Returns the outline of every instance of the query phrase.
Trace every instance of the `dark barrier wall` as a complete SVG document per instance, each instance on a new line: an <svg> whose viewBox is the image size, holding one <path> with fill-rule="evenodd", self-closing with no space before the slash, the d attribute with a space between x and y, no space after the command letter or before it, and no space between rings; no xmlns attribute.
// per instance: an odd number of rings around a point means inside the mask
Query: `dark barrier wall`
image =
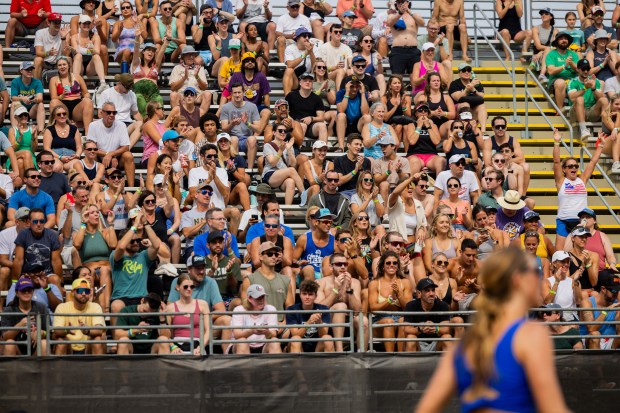
<svg viewBox="0 0 620 413"><path fill-rule="evenodd" d="M159 413L228 412L291 412L297 413L362 412L410 412L423 393L438 359L434 356L396 356L368 355L302 356L187 359L173 358L61 358L0 360L0 411L106 413L137 412ZM617 412L620 401L620 361L617 353L560 355L556 359L562 388L568 403L574 412ZM458 404L454 400L447 412L458 412Z"/></svg>

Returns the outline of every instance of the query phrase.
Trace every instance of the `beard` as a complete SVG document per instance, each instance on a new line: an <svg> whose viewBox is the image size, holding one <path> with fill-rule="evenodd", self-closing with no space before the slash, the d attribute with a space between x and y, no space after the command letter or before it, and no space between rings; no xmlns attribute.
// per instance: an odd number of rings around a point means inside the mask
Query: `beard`
<svg viewBox="0 0 620 413"><path fill-rule="evenodd" d="M569 44L567 43L561 42L563 43L558 43L556 47L560 50L563 51L567 50L569 46Z"/></svg>

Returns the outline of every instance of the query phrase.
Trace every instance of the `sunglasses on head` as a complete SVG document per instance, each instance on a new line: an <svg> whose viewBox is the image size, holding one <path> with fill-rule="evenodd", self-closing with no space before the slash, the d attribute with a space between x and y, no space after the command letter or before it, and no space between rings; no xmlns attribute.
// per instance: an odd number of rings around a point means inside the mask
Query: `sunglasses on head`
<svg viewBox="0 0 620 413"><path fill-rule="evenodd" d="M188 285L188 284L182 286L182 289L186 290L190 289L188 290L192 290L196 287L192 284Z"/></svg>
<svg viewBox="0 0 620 413"><path fill-rule="evenodd" d="M166 7L168 8L162 8L162 11L172 11L172 8L170 7Z"/></svg>
<svg viewBox="0 0 620 413"><path fill-rule="evenodd" d="M79 295L88 295L91 293L91 289L89 288L77 288L75 291L76 294Z"/></svg>
<svg viewBox="0 0 620 413"><path fill-rule="evenodd" d="M212 196L213 194L213 192L206 189L202 189L204 190L201 190L201 194L204 195Z"/></svg>

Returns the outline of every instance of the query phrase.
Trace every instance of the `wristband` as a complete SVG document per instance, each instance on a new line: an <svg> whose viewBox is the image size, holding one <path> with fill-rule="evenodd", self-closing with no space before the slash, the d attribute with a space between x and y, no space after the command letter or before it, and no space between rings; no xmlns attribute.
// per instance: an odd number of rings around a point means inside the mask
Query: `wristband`
<svg viewBox="0 0 620 413"><path fill-rule="evenodd" d="M142 191L140 188L138 189L134 192L138 195L139 195L143 192Z"/></svg>
<svg viewBox="0 0 620 413"><path fill-rule="evenodd" d="M352 172L351 170L351 175L354 176L356 176L357 173L354 169Z"/></svg>
<svg viewBox="0 0 620 413"><path fill-rule="evenodd" d="M86 229L87 225L84 223L83 222L80 226L81 229Z"/></svg>
<svg viewBox="0 0 620 413"><path fill-rule="evenodd" d="M128 334L129 337L132 338L134 337L133 331L130 327Z"/></svg>
<svg viewBox="0 0 620 413"><path fill-rule="evenodd" d="M601 314L605 316L606 317L608 315L607 311L601 311Z"/></svg>
<svg viewBox="0 0 620 413"><path fill-rule="evenodd" d="M150 18L150 12L147 12L146 17L147 15L147 19Z"/></svg>
<svg viewBox="0 0 620 413"><path fill-rule="evenodd" d="M349 99L349 95L344 95L345 100L346 99Z"/></svg>
<svg viewBox="0 0 620 413"><path fill-rule="evenodd" d="M549 294L556 295L556 291L552 290L551 291L550 289Z"/></svg>
<svg viewBox="0 0 620 413"><path fill-rule="evenodd" d="M172 229L168 229L167 232L168 235L171 235L174 231Z"/></svg>
<svg viewBox="0 0 620 413"><path fill-rule="evenodd" d="M336 288L332 288L332 290L337 296L339 293L339 292Z"/></svg>
<svg viewBox="0 0 620 413"><path fill-rule="evenodd" d="M390 294L387 299L388 303L392 305L396 305L396 302L392 296Z"/></svg>
<svg viewBox="0 0 620 413"><path fill-rule="evenodd" d="M391 172L388 170L386 170L386 175L389 176L391 175Z"/></svg>
<svg viewBox="0 0 620 413"><path fill-rule="evenodd" d="M373 199L374 204L375 203L379 203L379 200L377 199Z"/></svg>
<svg viewBox="0 0 620 413"><path fill-rule="evenodd" d="M205 27L203 25L199 25L199 28L202 29Z"/></svg>
<svg viewBox="0 0 620 413"><path fill-rule="evenodd" d="M45 292L49 292L51 289L51 288L52 287L48 286L45 288L44 289Z"/></svg>
<svg viewBox="0 0 620 413"><path fill-rule="evenodd" d="M417 128L416 127L415 131L417 134L421 134L421 130Z"/></svg>
<svg viewBox="0 0 620 413"><path fill-rule="evenodd" d="M130 229L132 231L135 233L137 232L137 228L135 226L131 226Z"/></svg>
<svg viewBox="0 0 620 413"><path fill-rule="evenodd" d="M170 346L170 351L174 351L175 349L179 348L177 345L173 344L171 345Z"/></svg>
<svg viewBox="0 0 620 413"><path fill-rule="evenodd" d="M586 269L588 269L592 266L591 262L590 264L586 265L585 266Z"/></svg>
<svg viewBox="0 0 620 413"><path fill-rule="evenodd" d="M217 45L215 49L219 51L223 50L222 49L221 47L217 47Z"/></svg>
<svg viewBox="0 0 620 413"><path fill-rule="evenodd" d="M436 326L436 335L439 335L439 326Z"/></svg>
<svg viewBox="0 0 620 413"><path fill-rule="evenodd" d="M554 146L560 147L558 146L560 146L560 142L554 142Z"/></svg>

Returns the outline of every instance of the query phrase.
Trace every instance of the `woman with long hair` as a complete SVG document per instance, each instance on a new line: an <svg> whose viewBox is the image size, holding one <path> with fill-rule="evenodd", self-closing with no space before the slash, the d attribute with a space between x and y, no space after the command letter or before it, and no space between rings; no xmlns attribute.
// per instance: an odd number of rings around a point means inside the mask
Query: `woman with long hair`
<svg viewBox="0 0 620 413"><path fill-rule="evenodd" d="M168 154L162 154L157 157L153 175L147 177L145 188L153 192L155 190L154 177L160 174L164 176L164 184L166 185L167 189L178 202L181 202L182 178L184 175L184 171L174 172L173 169L173 160Z"/></svg>
<svg viewBox="0 0 620 413"><path fill-rule="evenodd" d="M146 107L146 119L143 125L142 130L143 152L141 161L143 168L147 168L150 156L156 154L160 147L160 143L163 133L170 128L169 118L166 119L163 104L156 100L153 100L148 103Z"/></svg>
<svg viewBox="0 0 620 413"><path fill-rule="evenodd" d="M431 271L432 256L441 251L448 259L456 258L460 249L460 240L456 238L453 230L451 226L451 216L444 213L439 213L435 215L430 226L429 236L426 240L422 251L422 255L426 271Z"/></svg>
<svg viewBox="0 0 620 413"><path fill-rule="evenodd" d="M75 198L73 195L78 187L82 187L89 191L88 195L87 202L81 202L82 206L88 203L95 203L95 196L98 192L98 188L93 189L85 175L77 170L73 169L68 172L68 179L71 189L71 193L61 195L57 204L56 212L57 222L60 222L61 214L68 202L71 204L75 204ZM73 201L69 201L70 196L74 198Z"/></svg>
<svg viewBox="0 0 620 413"><path fill-rule="evenodd" d="M369 218L369 226L375 235L381 237L385 234L385 230L381 224L383 217L386 212L383 198L379 193L379 188L375 183L373 175L370 171L361 171L356 186L356 193L352 195L350 207L353 214L361 212L365 212Z"/></svg>
<svg viewBox="0 0 620 413"><path fill-rule="evenodd" d="M78 163L82 153L81 134L76 126L68 123L68 109L63 103L51 109L48 125L43 135L43 149L52 152L55 159L54 168L54 172L59 172L68 171L74 167L74 164Z"/></svg>
<svg viewBox="0 0 620 413"><path fill-rule="evenodd" d="M473 228L471 232L471 236L478 246L478 253L477 257L479 260L483 260L489 257L493 252L503 248L507 245L507 235L505 232L491 226L488 218L488 214L485 208L479 204L475 204L472 211Z"/></svg>
<svg viewBox="0 0 620 413"><path fill-rule="evenodd" d="M548 80L546 76L546 57L551 48L557 34L559 30L555 26L555 21L554 16L549 9L541 9L539 12L541 20L541 24L532 28L532 35L535 53L530 64L530 68L539 71L539 80L544 83Z"/></svg>
<svg viewBox="0 0 620 413"><path fill-rule="evenodd" d="M403 88L403 80L402 75L393 74L388 79L385 93L380 100L386 105L386 111L384 121L391 125L395 132L395 136L398 141L403 142L405 153L408 150L409 140L405 138L414 132L415 127L411 113L412 101L411 97Z"/></svg>
<svg viewBox="0 0 620 413"><path fill-rule="evenodd" d="M426 102L430 111L430 118L437 127L442 138L445 138L448 134L449 127L452 120L456 119L456 109L453 100L449 95L444 93L445 89L438 72L433 71L427 73L425 77L426 79L425 86L421 92L414 96L414 103L417 104L422 102Z"/></svg>
<svg viewBox="0 0 620 413"><path fill-rule="evenodd" d="M397 139L396 133L392 126L385 122L386 105L381 102L374 102L368 111L371 117L371 121L363 126L362 131L362 136L364 147L364 156L368 158L379 159L383 157L383 152L380 145L385 142L391 143L392 141L397 149L401 144Z"/></svg>
<svg viewBox="0 0 620 413"><path fill-rule="evenodd" d="M441 83L445 85L449 85L452 73L446 73L446 71L441 63L434 60L435 56L435 47L434 43L428 42L422 46L421 60L414 64L411 75L412 95L414 97L425 89L428 79L427 74L431 72L439 74Z"/></svg>
<svg viewBox="0 0 620 413"><path fill-rule="evenodd" d="M36 127L29 124L29 117L28 110L24 107L20 107L15 110L16 125L10 128L8 134L8 139L14 150L18 165L17 167L22 178L26 169L38 167L35 152L37 151L38 143ZM7 159L5 166L6 169L12 169L10 159Z"/></svg>
<svg viewBox="0 0 620 413"><path fill-rule="evenodd" d="M92 140L86 139L82 146L83 149L82 154L85 156L73 165L76 171L86 176L88 182L86 186L92 187L97 184L97 190L98 190L105 173L105 169L102 163L97 161L97 156L98 146L96 142Z"/></svg>
<svg viewBox="0 0 620 413"><path fill-rule="evenodd" d="M536 267L539 275L543 280L548 278L550 274L550 264L549 259L537 255L540 243L539 233L535 231L526 231L523 235L523 245L521 248L527 253L531 255L535 258L536 262Z"/></svg>
<svg viewBox="0 0 620 413"><path fill-rule="evenodd" d="M458 302L464 298L465 294L458 290L456 279L450 277L448 270L449 260L441 251L432 256L432 271L428 277L437 285L436 290L436 298L446 303L450 307L450 311L458 311L459 307ZM451 328L453 332L452 336L456 338L461 338L464 331L464 327L460 326ZM463 318L459 316L450 317L450 322L454 324L464 323Z"/></svg>
<svg viewBox="0 0 620 413"><path fill-rule="evenodd" d="M73 246L78 251L80 258L80 263L73 263L75 268L79 265L83 265L87 267L96 274L95 279L96 283L92 284L93 289L97 283L100 286L107 285L100 296L98 301L102 308L106 309L110 307L110 300L112 289L112 274L110 260L110 251L116 248L117 243L117 239L113 224L114 220L114 215L112 211L108 211L106 218L107 226L104 227L104 223L98 207L94 204L88 204L83 207L81 215L82 223L79 230L73 234Z"/></svg>
<svg viewBox="0 0 620 413"><path fill-rule="evenodd" d="M82 26L80 19L83 16L87 16L90 20L90 30L98 35L100 47L100 53L99 53L105 73L108 71L108 50L107 43L110 32L110 27L105 17L101 13L99 9L101 2L100 0L81 0L79 3L80 8L82 9L80 14L73 17L70 19L71 36L77 35Z"/></svg>
<svg viewBox="0 0 620 413"><path fill-rule="evenodd" d="M301 168L301 175L307 192L306 199L310 199L321 190L327 171L333 170L334 166L332 161L327 160L328 147L326 142L317 139L312 146L312 156L307 161L302 163ZM279 127L283 129L285 127L281 126Z"/></svg>
<svg viewBox="0 0 620 413"><path fill-rule="evenodd" d="M228 179L231 189L229 197L229 204L234 205L240 204L244 210L250 210L250 197L248 187L250 184L250 176L244 171L247 167L247 163L245 159L239 155L235 149L231 144L232 140L228 133L218 133L216 144L218 148L218 158L216 162L218 167L225 169L228 175Z"/></svg>
<svg viewBox="0 0 620 413"><path fill-rule="evenodd" d="M388 213L390 225L390 231L397 231L410 243L422 243L426 237L427 231L427 223L426 216L423 204L414 197L414 189L419 178L419 174L414 174L409 177L401 179L397 186L390 194L388 200Z"/></svg>
<svg viewBox="0 0 620 413"><path fill-rule="evenodd" d="M558 380L553 357L553 346L547 327L537 322L527 321L526 316L529 308L537 305L540 298L541 284L532 258L516 247L510 247L496 253L484 262L480 271L479 279L482 285L481 291L472 305L477 310L472 326L465 331L463 340L444 355L416 409L417 413L438 412L443 410L457 391L463 411L535 411L543 413L568 413Z"/></svg>
<svg viewBox="0 0 620 413"><path fill-rule="evenodd" d="M241 37L242 43L242 55L246 52L252 52L255 54L257 65L257 69L266 75L268 74L269 56L269 47L267 41L263 41L259 36L259 32L255 23L248 23L244 29L245 36Z"/></svg>
<svg viewBox="0 0 620 413"><path fill-rule="evenodd" d="M130 70L134 78L134 91L137 98L138 110L143 117L147 116L146 108L148 102L158 102L162 107L164 103L159 90L158 84L159 72L164 59L164 52L167 44L164 44L158 51L156 47L153 43L142 43L142 36L136 36L136 40L134 46L133 58ZM164 43L169 41L166 37ZM140 32L139 26L136 31Z"/></svg>
<svg viewBox="0 0 620 413"><path fill-rule="evenodd" d="M57 106L64 105L67 109L67 118L77 123L83 123L86 137L88 134L88 130L93 120L94 110L92 101L86 84L83 78L76 74L71 73L69 58L62 56L57 59L56 66L58 71L58 75L51 78L49 86L50 99L50 112Z"/></svg>
<svg viewBox="0 0 620 413"><path fill-rule="evenodd" d="M120 4L120 11L122 19L113 24L111 38L113 42L117 43L117 48L114 56L114 60L119 63L123 61L131 64L133 57L135 47L135 43L138 36L142 35L141 24L136 16L133 16L133 4L128 0L123 0Z"/></svg>
<svg viewBox="0 0 620 413"><path fill-rule="evenodd" d="M526 64L527 60L524 54L527 53L532 39L532 35L530 30L523 30L521 24L521 18L523 15L523 5L522 0L496 0L495 9L497 15L499 19L499 24L497 30L504 41L508 46L511 40L517 43L521 41L522 45L520 61ZM504 51L506 61L510 61L510 50L501 44Z"/></svg>
<svg viewBox="0 0 620 413"><path fill-rule="evenodd" d="M304 190L303 182L296 170L296 160L293 146L295 141L289 137L287 138L287 133L278 127L274 136L274 141L270 142L264 146L264 166L262 176L262 181L270 185L272 188L285 190L285 204L292 205L296 188L300 195Z"/></svg>
<svg viewBox="0 0 620 413"><path fill-rule="evenodd" d="M408 160L410 164L410 170L412 174L419 172L424 168L431 170L436 174L444 170L446 165L446 159L438 155L437 147L441 141L441 136L437 127L430 118L430 110L429 106L425 101L416 105L414 113L415 119L414 125L415 129L413 133L405 136L408 141L408 148L406 154Z"/></svg>
<svg viewBox="0 0 620 413"><path fill-rule="evenodd" d="M368 286L368 296L369 308L371 312L390 311L394 312L403 311L407 303L412 300L412 287L408 279L404 277L400 267L400 258L398 254L392 251L385 251L379 260L377 273ZM376 327L373 335L389 340L397 337L401 337L403 333L402 329L391 325L397 322L402 322L403 318L397 314L386 315L384 314L373 314L373 325L382 327ZM394 352L395 348L395 342L391 341L384 341L385 352Z"/></svg>
<svg viewBox="0 0 620 413"><path fill-rule="evenodd" d="M324 109L324 119L328 126L328 135L333 137L334 125L336 119L337 111L331 108L331 105L336 105L336 94L337 90L334 80L328 79L327 64L322 58L316 58L313 68L314 79L312 88L313 92L323 99Z"/></svg>
<svg viewBox="0 0 620 413"><path fill-rule="evenodd" d="M465 123L458 118L449 124L449 130L447 134L447 138L443 143L443 150L446 154L445 158L449 159L454 155L464 155L466 162L465 169L476 172L479 165L478 151L474 143L465 139Z"/></svg>
<svg viewBox="0 0 620 413"><path fill-rule="evenodd" d="M191 345L190 340L193 340L194 344L193 355L201 355L200 340L201 336L200 325L201 325L200 318L203 318L203 344L206 348L209 338L209 304L204 300L192 298L192 294L194 289L194 282L187 274L183 274L177 278L176 288L180 296L179 300L166 306L166 312L175 313L183 313L185 314L171 315L167 316L167 323L173 331L173 339L177 342L169 347L172 354L177 354L190 353ZM191 326L189 329L187 325Z"/></svg>
<svg viewBox="0 0 620 413"><path fill-rule="evenodd" d="M367 65L365 69L365 73L370 76L374 77L377 81L380 91L380 95L384 95L386 91L386 84L382 62L383 57L374 49L374 40L370 34L364 34L359 40L357 47L357 52L353 54L353 57L360 55L365 58L367 62Z"/></svg>
<svg viewBox="0 0 620 413"><path fill-rule="evenodd" d="M139 195L137 203L138 207L142 208L147 225L151 226L151 227L157 236L164 244L169 245L169 237L167 225L167 219L171 216L174 211L174 202L172 201L172 197L169 191L164 191L163 193L166 197L168 202L162 207L158 207L157 204L155 193L146 189Z"/></svg>
<svg viewBox="0 0 620 413"><path fill-rule="evenodd" d="M582 291L582 295L587 299L591 294L593 290L599 283L599 273L598 268L599 256L596 252L586 249L587 240L592 236L589 230L582 226L578 226L571 232L572 244L572 248L567 251L570 257L570 273L573 274L580 270L582 275L578 278Z"/></svg>
<svg viewBox="0 0 620 413"><path fill-rule="evenodd" d="M84 73L88 76L96 76L99 80L99 86L105 85L105 67L101 55L102 51L101 46L101 40L97 32L92 30L93 25L91 17L84 14L79 17L79 25L78 32L71 36L71 47L76 52L73 56L73 73L80 76Z"/></svg>
<svg viewBox="0 0 620 413"><path fill-rule="evenodd" d="M366 268L369 274L372 274L372 262L374 258L379 256L379 245L383 236L373 236L372 227L369 222L369 216L368 212L362 210L353 214L349 225L349 229L354 242L358 244L360 250L360 254L365 260ZM364 280L360 279L363 288L367 287L368 279Z"/></svg>
<svg viewBox="0 0 620 413"><path fill-rule="evenodd" d="M470 203L467 201L459 198L459 192L461 187L461 183L459 179L453 176L448 179L446 183L448 195L448 198L440 200L440 205L447 205L450 209L450 214L454 216L452 220L452 227L457 230L468 231L472 226L472 213Z"/></svg>
<svg viewBox="0 0 620 413"><path fill-rule="evenodd" d="M581 25L581 30L584 30L590 26L594 23L592 11L592 7L597 6L601 8L604 14L606 11L604 1L596 0L582 0L577 4L576 8Z"/></svg>
<svg viewBox="0 0 620 413"><path fill-rule="evenodd" d="M174 265L180 263L181 249L181 243L180 236L177 232L180 226L181 220L180 200L170 195L174 193L170 185L170 180L169 175L160 171L156 173L162 175L154 186L154 190L157 208L166 208L172 205L172 213L166 218L166 225L168 237L168 242L171 252L171 260ZM177 192L179 187L179 182L175 182L174 177L172 180L176 187Z"/></svg>

